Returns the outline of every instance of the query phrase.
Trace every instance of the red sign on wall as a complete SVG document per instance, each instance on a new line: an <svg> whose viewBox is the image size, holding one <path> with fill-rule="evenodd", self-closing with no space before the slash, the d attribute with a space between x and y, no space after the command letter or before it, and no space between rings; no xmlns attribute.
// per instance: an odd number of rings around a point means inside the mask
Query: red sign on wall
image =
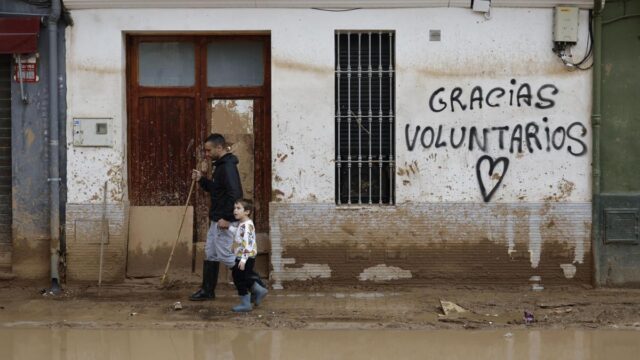
<svg viewBox="0 0 640 360"><path fill-rule="evenodd" d="M21 71L22 81L28 83L34 83L39 81L39 77L37 74L37 63L21 63ZM18 71L18 64L14 64L14 73L13 78L15 82L20 82Z"/></svg>

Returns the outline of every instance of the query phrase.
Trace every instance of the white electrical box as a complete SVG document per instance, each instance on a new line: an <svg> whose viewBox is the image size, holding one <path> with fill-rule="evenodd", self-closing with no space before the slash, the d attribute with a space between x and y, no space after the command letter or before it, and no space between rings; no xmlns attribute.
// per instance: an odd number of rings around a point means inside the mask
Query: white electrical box
<svg viewBox="0 0 640 360"><path fill-rule="evenodd" d="M73 146L96 147L113 147L113 139L112 118L74 118L73 123Z"/></svg>
<svg viewBox="0 0 640 360"><path fill-rule="evenodd" d="M489 0L473 0L472 5L472 10L476 12L488 13L490 11L491 7L491 1Z"/></svg>
<svg viewBox="0 0 640 360"><path fill-rule="evenodd" d="M577 43L578 39L579 11L579 7L567 6L557 6L554 10L553 39L554 42L571 43Z"/></svg>

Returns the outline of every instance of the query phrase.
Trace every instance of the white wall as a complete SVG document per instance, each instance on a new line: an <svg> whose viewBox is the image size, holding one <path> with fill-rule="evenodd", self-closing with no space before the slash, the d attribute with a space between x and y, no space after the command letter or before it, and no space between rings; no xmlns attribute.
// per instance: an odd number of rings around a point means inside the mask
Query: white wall
<svg viewBox="0 0 640 360"><path fill-rule="evenodd" d="M68 202L73 203L100 203L101 187L105 180L110 180L110 202L126 201L126 93L124 32L240 31L257 30L270 32L272 44L272 96L273 188L283 192L283 202L334 202L334 30L380 29L396 31L396 143L398 171L396 192L397 202L483 202L474 166L483 153L463 147L422 148L419 135L414 151L408 151L405 128L409 124L411 139L416 126L437 128L442 124L447 135L451 127L479 128L523 124L533 121L540 125L540 139L545 147L543 116L552 128L578 122L588 130L582 138L574 126L573 135L584 142L588 150L582 157L568 154L567 145L579 146L574 140L559 150L526 152L519 155L497 148L497 135L490 133L487 156L509 158L509 168L491 202L590 201L590 127L591 79L589 71L568 72L551 52L552 9L493 9L491 21L467 9L443 9L362 10L342 12L273 9L105 10L72 10L75 25L67 29L68 119ZM510 79L531 84L534 94L542 84L553 84L560 92L552 97L556 106L545 110L532 107L507 106L503 96L500 107L477 110L432 112L429 108L429 98L435 89L461 87L465 98L474 86L481 86L485 93L498 85L511 90ZM113 149L73 148L71 126L73 117L114 117L116 140ZM583 54L587 36L587 12L582 10L580 20L580 42L575 51L577 59ZM442 30L442 42L429 42L429 29ZM406 176L406 169L413 164L414 170ZM504 136L508 146L510 136Z"/></svg>

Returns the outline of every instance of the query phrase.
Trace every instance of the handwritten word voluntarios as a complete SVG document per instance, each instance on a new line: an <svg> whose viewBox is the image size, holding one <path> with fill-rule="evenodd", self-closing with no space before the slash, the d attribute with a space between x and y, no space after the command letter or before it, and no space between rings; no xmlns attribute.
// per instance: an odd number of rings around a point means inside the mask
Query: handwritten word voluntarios
<svg viewBox="0 0 640 360"><path fill-rule="evenodd" d="M490 144L497 144L500 150L507 150L511 153L522 153L525 148L530 153L537 151L557 151L565 149L573 156L581 156L587 153L587 146L583 139L586 135L587 131L586 127L580 122L575 122L565 126L548 127L548 117L543 117L542 123L530 122L513 126L475 127L447 127L440 125L435 128L430 126L422 127L418 124L413 130L408 123L405 127L405 137L408 150L413 151L417 145L421 145L424 149L450 147L454 149L463 148L473 151L476 147L483 152L488 152Z"/></svg>

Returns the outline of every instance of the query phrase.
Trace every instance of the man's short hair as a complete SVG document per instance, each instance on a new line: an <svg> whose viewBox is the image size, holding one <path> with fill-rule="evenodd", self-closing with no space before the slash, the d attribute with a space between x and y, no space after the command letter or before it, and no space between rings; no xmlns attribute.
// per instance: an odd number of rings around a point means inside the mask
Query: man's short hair
<svg viewBox="0 0 640 360"><path fill-rule="evenodd" d="M211 143L216 146L220 146L225 147L226 145L226 141L223 135L222 135L218 133L213 133L208 136L205 142L206 143Z"/></svg>

